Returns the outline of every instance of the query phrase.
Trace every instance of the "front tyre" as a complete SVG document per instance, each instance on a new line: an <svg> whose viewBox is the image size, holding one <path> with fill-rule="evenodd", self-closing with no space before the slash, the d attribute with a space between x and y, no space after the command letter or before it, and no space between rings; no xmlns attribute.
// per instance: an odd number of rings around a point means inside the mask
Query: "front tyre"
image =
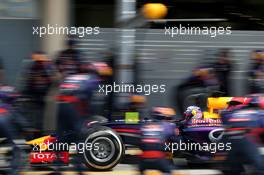
<svg viewBox="0 0 264 175"><path fill-rule="evenodd" d="M102 126L97 126L96 128L92 128L88 130L87 135L86 133L85 145L92 145L91 149L85 151L84 154L85 162L86 166L92 169L97 170L109 170L116 166L120 161L124 153L124 146L121 139L114 131L109 128Z"/></svg>

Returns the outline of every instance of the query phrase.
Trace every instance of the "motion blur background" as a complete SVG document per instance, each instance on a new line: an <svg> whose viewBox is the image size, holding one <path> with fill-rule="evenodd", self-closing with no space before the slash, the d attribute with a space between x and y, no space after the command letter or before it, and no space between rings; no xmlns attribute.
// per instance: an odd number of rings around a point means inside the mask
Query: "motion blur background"
<svg viewBox="0 0 264 175"><path fill-rule="evenodd" d="M148 97L148 106L161 105L168 106L172 105L169 99L174 87L183 79L190 75L193 68L205 60L215 59L219 48L229 48L231 52L231 59L234 65L231 75L232 84L231 95L237 96L246 94L247 90L245 84L247 70L249 66L251 50L264 49L264 22L263 15L264 1L260 0L158 0L154 1L146 0L44 0L0 0L0 56L3 62L6 83L10 85L21 86L20 81L24 66L29 59L30 55L33 51L40 50L46 52L51 59L55 59L57 53L64 48L67 36L59 35L45 36L41 38L33 34L32 26L44 26L48 24L62 26L100 27L100 35L87 35L81 38L76 37L78 48L88 60L103 60L109 51L120 56L115 59L122 59L124 64L132 64L137 59L136 73L140 83L153 84L166 84L166 94L153 94ZM200 35L180 35L172 38L164 34L164 26L177 26L181 24L193 26L216 26L231 27L232 35L219 35L214 38ZM131 26L129 20L138 15L142 6L149 2L157 2L165 4L168 8L168 13L163 20L151 20L142 24ZM120 23L124 27L137 29L126 32L119 31ZM136 70L128 70L124 77L129 76ZM122 38L131 38L130 42L122 42ZM120 52L127 52L124 57ZM127 26L123 20L128 21Z"/></svg>

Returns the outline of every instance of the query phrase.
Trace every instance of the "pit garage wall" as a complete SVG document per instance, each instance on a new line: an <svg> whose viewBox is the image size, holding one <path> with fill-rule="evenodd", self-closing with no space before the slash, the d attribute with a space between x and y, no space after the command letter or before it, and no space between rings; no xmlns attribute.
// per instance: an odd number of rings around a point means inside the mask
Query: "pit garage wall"
<svg viewBox="0 0 264 175"><path fill-rule="evenodd" d="M214 53L220 48L228 48L232 49L232 59L234 62L234 70L231 77L232 83L232 95L237 96L242 95L246 93L245 74L249 64L249 60L250 52L254 49L264 49L264 31L232 31L232 35L219 35L213 39L209 36L195 35L176 35L172 38L168 35L164 35L164 30L150 29L149 30L139 29L136 35L136 50L135 54L139 60L140 64L139 69L139 76L141 83L148 84L166 84L166 92L163 94L151 94L148 98L149 106L158 105L172 106L171 101L171 96L174 85L175 86L184 78L190 75L192 68L209 60L209 61L215 58ZM78 48L85 54L87 59L92 60L98 60L106 50L113 49L116 43L116 37L121 31L114 29L101 29L99 35L88 36L88 37L78 39L80 40Z"/></svg>
<svg viewBox="0 0 264 175"><path fill-rule="evenodd" d="M19 81L22 76L23 68L26 64L25 60L29 58L30 54L34 51L39 49L39 43L37 37L33 37L32 32L32 26L37 24L38 21L33 19L12 19L0 19L0 57L4 67L5 80L6 84L16 86L20 86L21 82Z"/></svg>

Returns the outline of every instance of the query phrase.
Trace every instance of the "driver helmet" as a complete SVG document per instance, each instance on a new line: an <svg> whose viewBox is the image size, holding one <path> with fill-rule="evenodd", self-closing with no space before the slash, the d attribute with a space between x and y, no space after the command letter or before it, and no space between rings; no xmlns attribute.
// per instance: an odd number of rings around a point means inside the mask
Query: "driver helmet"
<svg viewBox="0 0 264 175"><path fill-rule="evenodd" d="M185 120L186 119L201 119L203 118L203 114L200 108L201 107L195 106L189 106L184 113Z"/></svg>

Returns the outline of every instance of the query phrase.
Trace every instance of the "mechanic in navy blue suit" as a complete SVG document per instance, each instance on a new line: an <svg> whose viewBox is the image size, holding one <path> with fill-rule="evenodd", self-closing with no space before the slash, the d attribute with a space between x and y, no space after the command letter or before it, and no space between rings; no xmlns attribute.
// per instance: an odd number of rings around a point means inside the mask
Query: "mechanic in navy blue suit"
<svg viewBox="0 0 264 175"><path fill-rule="evenodd" d="M219 81L220 89L220 91L224 93L225 96L229 96L230 94L231 87L230 84L231 84L230 80L230 76L233 69L233 65L231 60L230 59L230 50L228 49L221 49L221 50L218 56L219 56L219 58L215 63L213 66L215 70L217 77Z"/></svg>
<svg viewBox="0 0 264 175"><path fill-rule="evenodd" d="M90 105L92 99L93 91L98 88L99 80L98 76L94 75L86 75L78 74L67 77L64 81L60 86L60 96L57 97L60 102L66 102L65 104L63 103L59 104L58 119L58 132L60 135L64 133L70 132L79 133L83 123L85 119L89 118L91 114L93 109Z"/></svg>
<svg viewBox="0 0 264 175"><path fill-rule="evenodd" d="M259 133L255 133L259 129L263 129L264 125L264 117L263 102L263 98L260 103L261 98L253 97L249 104L245 105L239 105L239 107L234 107L234 109L230 110L223 111L221 115L224 124L226 128L224 140L232 144L232 150L228 153L228 157L226 161L228 167L232 167L225 174L239 174L243 173L244 169L243 165L248 164L252 165L256 169L256 174L260 175L264 175L264 169L263 158L260 153L258 149L260 145L259 141Z"/></svg>
<svg viewBox="0 0 264 175"><path fill-rule="evenodd" d="M177 136L176 129L176 125L170 121L174 120L170 112L171 109L163 108L156 108L152 110L151 115L152 119L157 120L157 121L150 122L143 125L141 131L142 132L141 139L141 145L140 147L143 152L141 156L140 155L141 160L139 164L139 169L142 173L146 170L158 170L162 172L169 173L173 170L178 169L173 163L171 159L168 159L168 152L166 152L165 146L165 142L176 141Z"/></svg>
<svg viewBox="0 0 264 175"><path fill-rule="evenodd" d="M256 82L255 80L258 79L259 74L262 74L263 77L264 71L264 51L262 50L254 50L251 55L252 55L252 62L249 69L248 74L248 83L247 81L249 88L249 93L263 93L263 87L259 86ZM262 76L262 80L263 82L263 78ZM262 84L263 86L263 83Z"/></svg>
<svg viewBox="0 0 264 175"><path fill-rule="evenodd" d="M92 113L92 108L91 104L93 93L98 87L99 82L99 78L96 74L92 73L86 73L81 74L71 75L65 78L65 80L61 83L60 88L60 94L57 98L58 102L57 125L57 132L58 142L63 143L78 143L81 141L82 129L84 127L85 121L91 117ZM74 168L80 175L82 171L81 165L82 159L80 154L77 154L71 162L74 166Z"/></svg>
<svg viewBox="0 0 264 175"><path fill-rule="evenodd" d="M58 70L62 75L62 77L65 77L69 75L81 73L82 60L81 53L75 48L76 44L76 41L72 39L69 39L67 42L67 48L59 53L57 58L55 62L56 65Z"/></svg>
<svg viewBox="0 0 264 175"><path fill-rule="evenodd" d="M59 135L63 135L63 133L68 133L70 132L79 133L85 120L92 120L92 117L97 114L96 107L94 103L99 97L95 96L99 90L99 86L103 81L103 77L111 73L111 69L105 64L96 62L98 63L83 63L81 73L73 75L67 76L60 86L60 94L57 100L60 102L58 108L58 127L57 125Z"/></svg>
<svg viewBox="0 0 264 175"><path fill-rule="evenodd" d="M34 118L32 119L34 124L34 127L40 131L42 131L43 123L44 112L46 104L46 99L45 99L50 89L54 76L54 72L55 70L52 61L48 59L48 58L44 52L39 51L37 52L32 53L31 57L32 61L31 63L28 67L26 71L25 80L25 86L23 91L24 95L27 95L31 100L33 105L31 109L34 109Z"/></svg>
<svg viewBox="0 0 264 175"><path fill-rule="evenodd" d="M10 163L9 168L6 172L9 175L16 175L19 169L19 165L21 164L21 152L14 142L14 138L15 139L19 136L20 132L25 133L27 129L31 128L30 127L28 122L26 122L25 118L21 115L15 110L14 109L14 104L19 96L17 92L14 87L8 86L0 86L0 137L6 138L5 143L12 148L12 150L11 155L12 159Z"/></svg>
<svg viewBox="0 0 264 175"><path fill-rule="evenodd" d="M92 121L98 118L96 111L96 106L94 103L99 97L95 96L99 90L99 85L104 82L105 77L112 74L112 69L106 64L102 62L98 62L90 63L82 63L81 72L77 74L73 74L66 77L60 86L60 93L57 99L59 103L58 107L57 122L57 130L58 138L59 142L68 143L77 143L81 140L82 130L87 120ZM73 161L78 172L82 172L80 167L81 163L80 157L78 157Z"/></svg>
<svg viewBox="0 0 264 175"><path fill-rule="evenodd" d="M15 136L16 136L13 129L15 129L14 128L11 122L10 115L11 114L3 114L1 111L0 116L0 137L2 137L6 138L6 144L7 142L12 149L12 156L13 160L11 161L10 168L9 172L6 173L9 175L15 175L18 169L19 153L20 153L19 149L14 142ZM1 106L0 104L0 108L2 108Z"/></svg>

